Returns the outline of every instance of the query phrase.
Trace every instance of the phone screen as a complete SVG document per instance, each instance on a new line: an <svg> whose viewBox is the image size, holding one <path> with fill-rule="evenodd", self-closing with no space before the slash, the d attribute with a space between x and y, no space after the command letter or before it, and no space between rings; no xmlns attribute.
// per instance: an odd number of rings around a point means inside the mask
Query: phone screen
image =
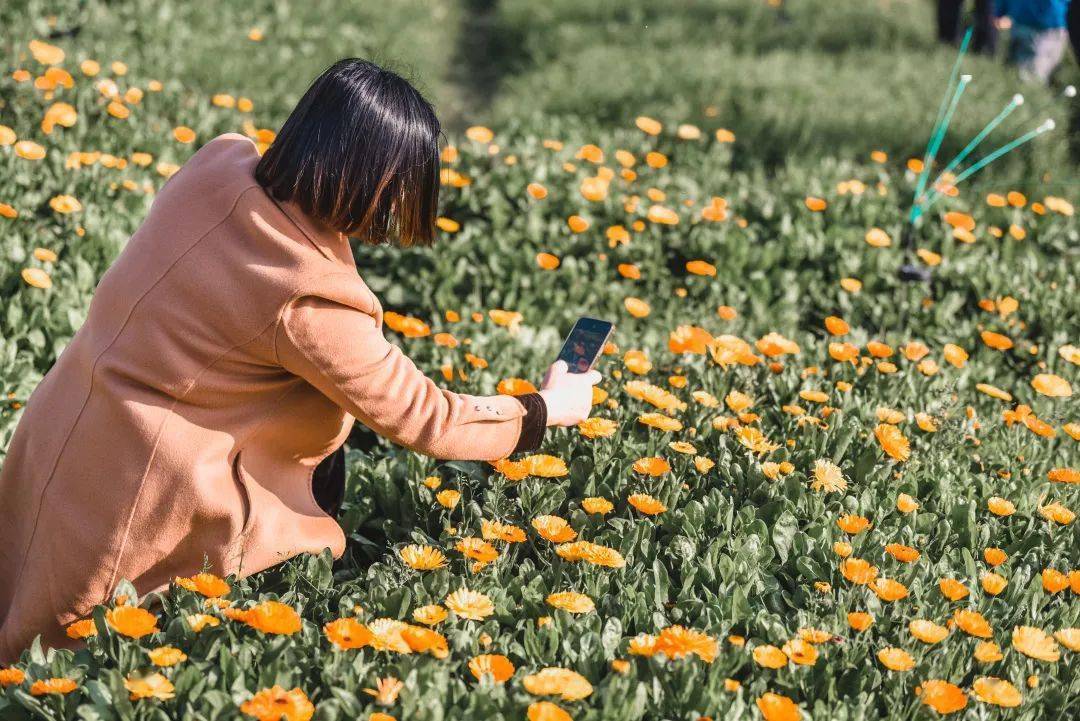
<svg viewBox="0 0 1080 721"><path fill-rule="evenodd" d="M614 328L612 323L598 319L583 317L577 321L567 338L557 358L566 362L571 373L585 373L592 369L601 353Z"/></svg>

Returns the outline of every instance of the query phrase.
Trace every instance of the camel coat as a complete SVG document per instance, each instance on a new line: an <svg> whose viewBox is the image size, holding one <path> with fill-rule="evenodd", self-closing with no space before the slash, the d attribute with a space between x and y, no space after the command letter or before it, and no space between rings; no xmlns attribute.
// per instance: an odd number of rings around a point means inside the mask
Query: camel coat
<svg viewBox="0 0 1080 721"><path fill-rule="evenodd" d="M86 321L28 401L0 475L0 662L10 662L40 633L48 646L65 643L64 625L86 616L125 578L142 593L164 589L174 576L199 572L207 558L215 573L250 575L303 552L344 552L345 538L339 525L318 506L310 484L316 465L343 444L355 419L405 447L440 458L490 460L538 445L546 414L541 401L504 396L476 397L441 390L382 335L382 306L358 274L347 238L304 215L295 205L273 201L252 178L258 156L253 142L240 135L224 135L204 146L162 189L146 219L99 283Z"/></svg>

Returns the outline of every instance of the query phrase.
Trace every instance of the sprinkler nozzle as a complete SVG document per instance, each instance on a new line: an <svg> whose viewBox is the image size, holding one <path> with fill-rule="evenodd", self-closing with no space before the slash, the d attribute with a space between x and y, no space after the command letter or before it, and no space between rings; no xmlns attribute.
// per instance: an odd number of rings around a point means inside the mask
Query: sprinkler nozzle
<svg viewBox="0 0 1080 721"><path fill-rule="evenodd" d="M1024 97L1021 93L1018 93L1013 96L1012 103L1017 106L1023 105L1024 101Z"/></svg>

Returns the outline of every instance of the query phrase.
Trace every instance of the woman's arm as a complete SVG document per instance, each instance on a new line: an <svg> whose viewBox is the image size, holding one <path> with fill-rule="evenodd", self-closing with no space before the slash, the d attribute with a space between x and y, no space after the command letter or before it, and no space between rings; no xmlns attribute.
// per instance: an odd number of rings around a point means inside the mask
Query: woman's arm
<svg viewBox="0 0 1080 721"><path fill-rule="evenodd" d="M505 395L478 397L443 390L419 370L399 348L386 340L373 314L314 294L292 301L282 313L275 341L279 361L287 370L302 377L375 432L413 450L442 459L496 460L515 452L539 447L548 418L547 405L538 393L520 399Z"/></svg>

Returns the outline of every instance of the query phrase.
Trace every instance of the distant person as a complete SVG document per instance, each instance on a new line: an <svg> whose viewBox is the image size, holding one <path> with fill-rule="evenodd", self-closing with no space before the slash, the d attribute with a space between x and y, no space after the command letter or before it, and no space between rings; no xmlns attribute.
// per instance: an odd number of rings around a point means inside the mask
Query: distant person
<svg viewBox="0 0 1080 721"><path fill-rule="evenodd" d="M1016 65L1023 80L1047 84L1062 59L1068 42L1067 19L1069 0L997 0L997 15L1011 19L1011 26L1007 60L1011 64Z"/></svg>
<svg viewBox="0 0 1080 721"><path fill-rule="evenodd" d="M988 55L994 55L997 47L997 29L994 22L994 0L975 0L974 5L973 33L970 48L972 52ZM960 42L965 24L960 21L966 0L938 0L937 19L939 40L944 43L955 45Z"/></svg>

